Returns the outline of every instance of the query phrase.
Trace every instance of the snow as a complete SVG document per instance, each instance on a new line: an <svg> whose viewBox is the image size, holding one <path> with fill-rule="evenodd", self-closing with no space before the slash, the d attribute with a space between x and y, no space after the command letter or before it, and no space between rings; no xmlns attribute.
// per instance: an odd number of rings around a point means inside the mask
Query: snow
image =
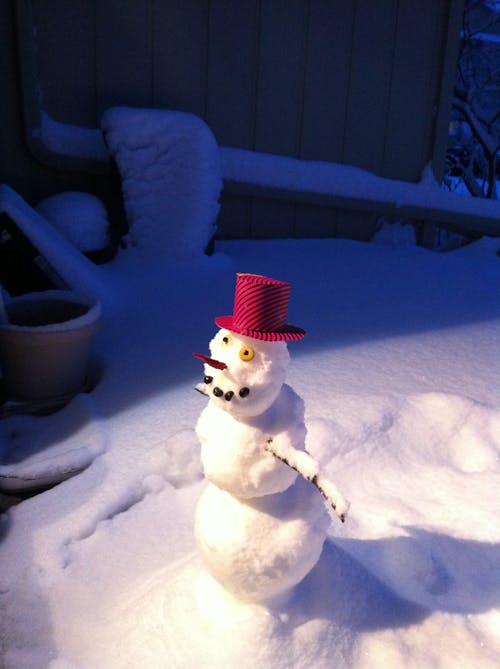
<svg viewBox="0 0 500 669"><path fill-rule="evenodd" d="M195 535L202 560L202 575L205 570L217 581L211 591L224 588L222 596L231 595L242 602L262 602L288 596L289 590L303 579L319 560L330 519L319 495L304 479L300 478L281 494L264 495L243 500L210 483L205 488L196 506L195 523Z"/></svg>
<svg viewBox="0 0 500 669"><path fill-rule="evenodd" d="M465 198L458 194L449 192L439 186L431 176L429 166L424 170L420 184L380 177L361 168L329 162L305 160L236 148L221 147L220 151L223 177L227 180L286 190L335 195L347 200L355 200L393 204L397 209L402 207L417 210L432 209L443 212L467 213L473 216L482 216L497 221L500 213L499 201L489 199Z"/></svg>
<svg viewBox="0 0 500 669"><path fill-rule="evenodd" d="M153 252L173 254L183 257L189 257L204 250L215 232L215 222L219 208L218 199L222 187L219 152L215 138L206 124L196 116L182 112L115 107L107 110L103 116L102 125L107 145L120 171L125 209L130 227L131 241L149 254Z"/></svg>
<svg viewBox="0 0 500 669"><path fill-rule="evenodd" d="M448 254L437 254L406 244L366 244L343 240L279 240L218 242L213 257L203 256L202 249L215 208L216 181L193 204L183 198L180 214L201 231L198 239L190 231L178 248L165 244L163 221L136 223L139 246L131 245L106 265L95 267L8 186L0 188L0 206L29 234L67 284L100 300L103 321L94 346L97 387L52 415L8 417L0 422L0 487L9 490L66 478L53 488L27 499L0 517L0 645L4 669L51 669L200 668L280 669L468 667L497 668L500 649L500 473L500 331L498 242L489 239ZM290 593L263 604L234 599L207 573L195 541L195 508L210 486L204 479L195 425L208 400L193 390L204 374L192 351L206 350L216 330L213 318L231 309L236 272L253 272L292 283L289 317L309 332L303 341L291 344L287 382L305 402L306 448L352 505L344 525L329 511L328 535L316 565ZM247 154L230 153L223 159L239 179L257 167L262 180L301 186L292 159L237 162ZM296 504L276 515L303 509L304 497L316 500L320 523L328 508L313 485L299 478ZM378 187L355 169L342 187ZM318 170L307 175L308 184L320 188L335 175ZM263 543L283 528L276 522L260 528ZM152 245L157 224L160 246Z"/></svg>
<svg viewBox="0 0 500 669"><path fill-rule="evenodd" d="M93 269L102 285L103 325L94 347L102 363L102 377L96 389L52 416L8 418L1 423L3 450L8 453L9 474L44 475L63 463L67 470L88 467L52 489L21 503L3 516L0 585L2 613L1 636L5 667L177 667L347 667L496 666L500 649L498 500L500 436L498 261L493 250L476 255L473 247L445 255L414 248L397 248L337 240L218 242L214 257L146 263L133 247L121 253L111 264ZM305 401L308 449L353 504L345 525L333 517L319 562L288 599L270 607L238 602L221 592L205 574L194 541L194 509L204 486L194 425L207 400L192 391L202 372L191 352L205 346L216 329L212 318L231 309L235 272L249 270L292 282L289 316L309 330L304 341L292 345L288 381ZM38 435L29 454L30 435Z"/></svg>
<svg viewBox="0 0 500 669"><path fill-rule="evenodd" d="M106 210L101 200L90 193L78 192L66 192L51 196L40 201L36 207L36 211L46 218L61 234L80 250L85 252L94 251L106 248L110 242L108 232L109 224Z"/></svg>
<svg viewBox="0 0 500 669"><path fill-rule="evenodd" d="M71 157L106 162L110 159L101 132L96 129L83 127L61 122L53 118L46 112L42 110L40 116L40 128L33 130L33 136L41 141L51 151L58 154Z"/></svg>
<svg viewBox="0 0 500 669"><path fill-rule="evenodd" d="M490 32L473 32L472 39L484 42L496 43L496 44L500 43L500 35ZM462 37L465 37L465 33L462 33Z"/></svg>

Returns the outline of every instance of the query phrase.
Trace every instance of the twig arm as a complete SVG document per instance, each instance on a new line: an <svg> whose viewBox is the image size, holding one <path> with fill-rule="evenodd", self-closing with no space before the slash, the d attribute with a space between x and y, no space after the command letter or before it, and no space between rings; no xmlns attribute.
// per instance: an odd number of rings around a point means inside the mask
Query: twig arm
<svg viewBox="0 0 500 669"><path fill-rule="evenodd" d="M298 473L304 478L315 486L327 502L333 509L341 521L344 522L350 505L333 483L320 474L318 463L307 452L298 450L290 446L283 448L279 448L272 438L268 438L265 449L275 457Z"/></svg>

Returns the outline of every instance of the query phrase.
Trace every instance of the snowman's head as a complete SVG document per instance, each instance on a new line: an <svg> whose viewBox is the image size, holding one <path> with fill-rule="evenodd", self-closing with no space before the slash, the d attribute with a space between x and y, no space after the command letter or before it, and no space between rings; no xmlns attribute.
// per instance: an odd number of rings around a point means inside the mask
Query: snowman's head
<svg viewBox="0 0 500 669"><path fill-rule="evenodd" d="M211 358L201 356L205 361L204 371L205 375L204 380L206 393L219 407L238 417L250 417L259 416L270 407L277 397L284 382L290 357L285 341L267 342L240 335L225 329L220 329L209 345Z"/></svg>

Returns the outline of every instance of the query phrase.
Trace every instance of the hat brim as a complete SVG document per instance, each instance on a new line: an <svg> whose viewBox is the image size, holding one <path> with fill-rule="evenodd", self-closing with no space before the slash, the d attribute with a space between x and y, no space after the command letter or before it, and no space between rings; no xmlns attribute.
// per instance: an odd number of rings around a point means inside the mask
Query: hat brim
<svg viewBox="0 0 500 669"><path fill-rule="evenodd" d="M252 330L239 327L234 324L232 315L216 317L215 322L219 327L253 339L272 342L281 341L295 341L300 340L305 336L306 332L302 328L288 324L285 325L277 331L268 331Z"/></svg>

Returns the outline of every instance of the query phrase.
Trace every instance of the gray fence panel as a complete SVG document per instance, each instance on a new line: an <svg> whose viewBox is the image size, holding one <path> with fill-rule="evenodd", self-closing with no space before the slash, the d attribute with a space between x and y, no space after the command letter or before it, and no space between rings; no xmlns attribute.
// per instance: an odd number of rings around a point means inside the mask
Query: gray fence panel
<svg viewBox="0 0 500 669"><path fill-rule="evenodd" d="M261 2L260 45L258 72L258 94L256 112L255 150L292 156L297 156L300 148L300 137L302 118L302 103L304 84L304 60L306 47L307 27L307 3L302 0L279 0L272 2ZM252 232L255 237L294 236L295 207L289 204L256 200L253 205Z"/></svg>
<svg viewBox="0 0 500 669"><path fill-rule="evenodd" d="M347 94L349 82L355 3L338 0L311 0L309 11L303 109L300 149L300 158L338 162L342 160L342 154L347 106ZM295 208L295 234L300 237L315 236L335 236L337 232L337 224L338 214L336 210L319 207L307 207L302 205Z"/></svg>
<svg viewBox="0 0 500 669"><path fill-rule="evenodd" d="M397 0L384 0L376 3L371 0L357 0L351 56L350 78L347 93L348 97L342 162L355 165L379 173L383 163L384 146L387 128L387 115L391 84L392 62L397 25Z"/></svg>
<svg viewBox="0 0 500 669"><path fill-rule="evenodd" d="M204 118L206 109L208 14L208 0L181 1L177 0L158 0L153 3L153 78L154 106L192 112Z"/></svg>
<svg viewBox="0 0 500 669"><path fill-rule="evenodd" d="M246 0L219 0L210 4L208 47L208 70L206 119L220 145L252 149L255 144L255 115L257 99L260 17L260 7L258 2ZM252 216L252 202L248 199L224 194L219 219L219 226L222 231L229 231L230 237L243 238L251 236Z"/></svg>
<svg viewBox="0 0 500 669"><path fill-rule="evenodd" d="M411 181L419 180L423 166L431 157L432 121L435 112L441 63L442 37L445 3L440 0L400 0L397 19L398 29L394 51L390 100L387 115L387 131L385 140L383 165L380 173L384 176Z"/></svg>
<svg viewBox="0 0 500 669"><path fill-rule="evenodd" d="M152 54L151 6L149 2L140 3L126 3L126 11L121 10L118 0L99 0L96 4L96 20L95 35L96 67L95 76L97 105L96 114L98 120L107 107L120 105L146 107L152 104L152 73L153 69Z"/></svg>
<svg viewBox="0 0 500 669"><path fill-rule="evenodd" d="M208 39L207 104L206 120L221 145L252 149L255 141L255 114L257 97L257 76L259 52L259 30L260 20L259 3L246 0L220 0L210 4L209 35Z"/></svg>
<svg viewBox="0 0 500 669"><path fill-rule="evenodd" d="M96 100L95 95L95 17L94 4L84 0L76 0L69 3L64 0L52 0L48 2L41 0L33 0L33 15L36 26L38 76L41 86L42 108L53 113L58 121L92 127L95 123Z"/></svg>

